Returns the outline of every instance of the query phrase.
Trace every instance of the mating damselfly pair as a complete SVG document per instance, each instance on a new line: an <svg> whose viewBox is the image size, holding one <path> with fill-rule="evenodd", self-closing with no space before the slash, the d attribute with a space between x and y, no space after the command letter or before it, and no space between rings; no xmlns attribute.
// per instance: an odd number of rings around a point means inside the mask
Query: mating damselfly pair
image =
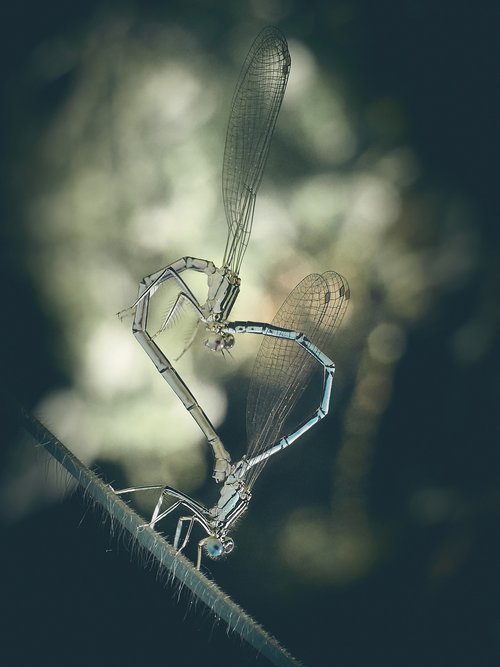
<svg viewBox="0 0 500 667"><path fill-rule="evenodd" d="M207 536L198 542L197 566L199 570L203 549L213 559L233 550L234 544L229 532L248 506L255 481L270 457L289 446L327 415L329 408L335 365L324 351L341 322L349 299L349 289L346 280L335 271L309 275L299 283L286 299L271 323L234 321L228 319L240 289L239 272L251 231L256 197L288 79L291 61L286 39L277 28L268 27L257 36L246 58L233 96L227 131L222 170L222 192L228 232L221 268L210 261L192 257L184 257L142 279L137 300L130 308L134 312L133 333L162 375L194 419L211 445L214 457L213 478L222 485L217 505L207 508L184 493L165 485L131 487L116 492L120 494L156 489L161 493L149 523L152 527L176 509L186 509L190 515L179 517L173 546L181 552L187 544L195 524L201 525ZM185 304L197 315L197 327L203 325L206 330L205 344L210 350L221 353L232 348L237 334L256 334L264 337L255 362L247 400L247 454L235 463L200 405L148 330L150 300L161 285L171 279L180 287L176 299L160 327L161 331L172 325L176 315ZM313 414L289 428L290 417L317 369L323 370L321 400ZM209 285L206 303L201 304L180 275L187 270L205 273ZM172 503L163 510L167 498Z"/></svg>

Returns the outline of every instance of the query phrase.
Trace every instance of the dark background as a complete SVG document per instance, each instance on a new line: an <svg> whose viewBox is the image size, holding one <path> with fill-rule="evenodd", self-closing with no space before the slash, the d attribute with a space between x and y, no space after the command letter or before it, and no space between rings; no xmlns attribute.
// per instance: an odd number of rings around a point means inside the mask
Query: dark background
<svg viewBox="0 0 500 667"><path fill-rule="evenodd" d="M388 95L399 100L407 118L407 141L415 148L429 183L459 192L475 208L480 260L471 278L414 327L396 373L394 391L377 437L369 490L370 512L393 528L390 548L369 575L344 586L323 585L287 596L287 590L272 585L273 572L246 574L229 561L214 574L219 584L299 658L312 665L495 665L500 660L499 555L498 521L500 507L498 389L498 274L499 270L498 193L498 29L500 12L494 3L440 3L424 2L291 2L281 29L309 43L322 67L334 60L360 111ZM75 497L2 529L1 581L2 607L0 654L4 665L43 665L256 664L255 656L235 638L227 635L202 608L194 609L128 553L125 545L111 537L101 517ZM14 397L30 407L48 390L67 381L52 355L57 333L24 269L22 195L17 184L29 175L31 147L72 86L71 71L41 89L30 80L28 65L33 52L42 41L61 34L79 39L97 19L99 11L132 11L139 20L175 21L201 34L208 29L215 50L218 36L243 19L252 5L227 2L74 3L4 3L0 16L1 136L1 178L2 374L5 392L4 409ZM442 522L422 526L411 517L409 491L430 483L452 490L457 504ZM458 326L481 313L482 351L470 364L460 364L450 355L449 339ZM9 408L3 414L2 440L7 447L14 441L16 428ZM236 428L228 421L223 431Z"/></svg>

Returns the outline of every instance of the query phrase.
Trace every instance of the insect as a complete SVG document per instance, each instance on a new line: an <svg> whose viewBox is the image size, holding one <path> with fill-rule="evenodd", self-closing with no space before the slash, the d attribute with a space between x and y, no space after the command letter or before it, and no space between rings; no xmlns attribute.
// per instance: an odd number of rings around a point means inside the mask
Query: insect
<svg viewBox="0 0 500 667"><path fill-rule="evenodd" d="M224 334L250 333L264 336L254 367L247 400L247 424L248 446L244 457L232 465L221 489L218 502L211 508L207 508L189 496L168 486L160 485L128 488L117 492L121 494L154 489L162 489L150 521L152 527L179 507L188 510L189 515L179 517L173 545L180 552L188 544L194 524L199 524L207 535L199 541L196 566L200 570L203 550L210 558L217 558L232 551L235 543L229 533L248 506L254 485L263 468L272 456L289 446L327 415L329 409L335 365L322 350L329 343L340 324L346 309L350 295L347 281L333 270L322 275L312 274L299 283L286 299L271 324L255 322L226 322L221 329ZM290 431L288 424L301 397L309 386L316 370L323 368L322 394L319 405L314 413ZM162 511L163 504L166 499L174 500L170 506ZM188 526L182 538L184 524Z"/></svg>
<svg viewBox="0 0 500 667"><path fill-rule="evenodd" d="M118 315L134 310L133 333L159 371L197 423L211 446L214 456L213 476L217 482L223 482L232 473L231 458L209 419L183 380L148 331L148 315L150 300L158 288L168 280L174 280L180 288L172 307L163 321L160 332L170 326L181 308L186 305L193 309L198 319L193 335L186 348L193 342L199 324L205 325L207 337L204 344L211 350L219 353L231 349L235 344L234 332L228 329L227 321L240 289L239 271L251 232L256 196L261 180L277 118L281 105L290 71L291 61L286 39L277 28L267 27L259 34L252 45L242 68L232 101L226 137L222 175L222 193L228 232L222 264L220 268L210 261L193 257L184 257L141 279L138 297L132 306ZM206 302L201 305L180 274L186 271L196 271L207 275L208 293Z"/></svg>

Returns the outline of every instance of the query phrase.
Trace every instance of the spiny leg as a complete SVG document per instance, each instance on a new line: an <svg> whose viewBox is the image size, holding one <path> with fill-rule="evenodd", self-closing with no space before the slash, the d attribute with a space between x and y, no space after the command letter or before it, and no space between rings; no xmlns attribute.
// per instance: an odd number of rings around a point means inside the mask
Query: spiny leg
<svg viewBox="0 0 500 667"><path fill-rule="evenodd" d="M162 491L156 505L151 518L147 525L148 525L152 528L167 515L176 509L182 504L182 500L178 500L171 505L168 509L159 514L163 501L166 495L169 495L173 497L178 497L172 495L164 485L156 485L140 487L131 487L119 490L115 490L110 484L109 486L117 495L121 495L134 492L153 490L162 489Z"/></svg>
<svg viewBox="0 0 500 667"><path fill-rule="evenodd" d="M183 349L179 355L173 360L175 361L179 361L186 351L190 348L194 341L198 332L198 329L200 325L200 320L198 320L189 339L185 344Z"/></svg>
<svg viewBox="0 0 500 667"><path fill-rule="evenodd" d="M202 554L203 548L205 545L208 538L204 538L198 542L197 555L196 569L199 571L201 566Z"/></svg>
<svg viewBox="0 0 500 667"><path fill-rule="evenodd" d="M180 517L179 519L174 540L174 547L178 553L182 551L188 543L192 530L194 523L198 518L193 515L186 517L188 516ZM178 546L182 530L182 526L185 521L189 521L189 525L184 538L180 547Z"/></svg>
<svg viewBox="0 0 500 667"><path fill-rule="evenodd" d="M163 499L166 495L162 493L158 501L150 521L149 525L154 528L156 524L181 505L182 501L178 500L160 514L160 509L163 502Z"/></svg>
<svg viewBox="0 0 500 667"><path fill-rule="evenodd" d="M140 282L139 295L132 305L118 312L117 315L121 321L127 316L132 313L140 301L147 297L152 296L162 283L170 278L174 277L169 267L165 267L164 269L144 277ZM147 284L147 289L142 291L141 287Z"/></svg>
<svg viewBox="0 0 500 667"><path fill-rule="evenodd" d="M143 491L152 490L163 489L166 487L163 485L152 485L136 487L129 487L124 489L118 490L114 489L113 485L109 485L110 489L117 495L121 495L138 491Z"/></svg>
<svg viewBox="0 0 500 667"><path fill-rule="evenodd" d="M153 339L157 337L171 325L182 308L186 304L190 304L198 315L199 321L205 321L205 318L198 302L188 294L181 292L177 296L172 306L163 321L159 329L152 337Z"/></svg>
<svg viewBox="0 0 500 667"><path fill-rule="evenodd" d="M215 265L209 261L192 257L184 257L171 264L143 278L140 283L140 289L139 294L135 302L129 307L121 311L117 314L120 319L133 311L136 307L147 295L152 296L161 284L172 278L178 282L182 291L191 296L195 302L197 301L188 286L179 274L187 270L192 270L206 274L207 278L216 271ZM143 285L148 285L146 290L141 289Z"/></svg>

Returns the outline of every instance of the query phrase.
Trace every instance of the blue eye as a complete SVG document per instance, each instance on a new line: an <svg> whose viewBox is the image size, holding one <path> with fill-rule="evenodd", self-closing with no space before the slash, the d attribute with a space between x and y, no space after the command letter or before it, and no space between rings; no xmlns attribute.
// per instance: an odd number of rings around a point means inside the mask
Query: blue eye
<svg viewBox="0 0 500 667"><path fill-rule="evenodd" d="M219 539L214 537L209 537L205 545L205 548L208 555L212 558L216 558L222 555L224 551L223 544Z"/></svg>

